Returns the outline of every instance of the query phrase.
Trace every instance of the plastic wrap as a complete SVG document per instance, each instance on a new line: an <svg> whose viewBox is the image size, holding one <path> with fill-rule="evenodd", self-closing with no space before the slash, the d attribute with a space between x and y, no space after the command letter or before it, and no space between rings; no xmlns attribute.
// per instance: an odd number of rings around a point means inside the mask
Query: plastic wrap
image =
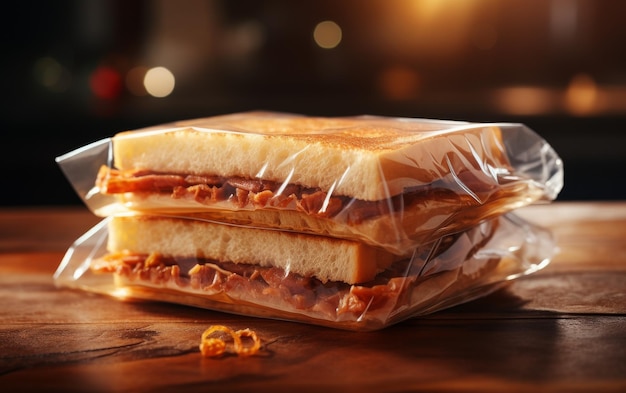
<svg viewBox="0 0 626 393"><path fill-rule="evenodd" d="M214 267L215 262L199 258L195 260L174 260L155 269L136 261L129 262L122 268L102 273L99 267L109 253L107 249L108 221L112 218L106 218L76 241L66 254L54 276L56 285L108 295L125 300L156 300L251 316L302 322L355 331L367 331L381 329L411 317L427 314L471 300L488 294L515 278L535 272L548 264L555 251L553 239L549 231L526 222L510 213L481 223L466 231L446 236L417 248L411 257L395 263L370 282L349 285L341 282L323 282L313 279L306 279L306 285L300 285L305 278L282 270L265 275L261 266L240 266L229 271L227 266ZM201 273L199 267L207 265L213 270L211 274ZM180 269L171 269L177 263Z"/></svg>
<svg viewBox="0 0 626 393"><path fill-rule="evenodd" d="M79 195L93 212L102 217L130 210L157 213L187 214L207 219L251 226L276 228L360 240L398 254L410 254L414 247L442 236L469 228L477 222L538 201L552 201L563 185L563 170L560 158L547 142L524 125L515 123L489 124L366 116L339 118L311 118L278 113L254 112L174 123L119 134L59 157L57 161Z"/></svg>
<svg viewBox="0 0 626 393"><path fill-rule="evenodd" d="M129 299L161 300L239 314L303 322L351 330L376 330L414 316L427 314L487 294L512 279L536 271L548 263L555 248L549 232L518 219L511 211L528 204L554 200L563 186L563 162L548 143L524 125L512 123L487 124L368 116L336 118L317 118L270 112L251 112L180 122L120 133L56 158L58 163L83 202L103 221L74 243L54 275L57 285ZM124 218L128 223L145 225L121 229L116 226Z"/></svg>

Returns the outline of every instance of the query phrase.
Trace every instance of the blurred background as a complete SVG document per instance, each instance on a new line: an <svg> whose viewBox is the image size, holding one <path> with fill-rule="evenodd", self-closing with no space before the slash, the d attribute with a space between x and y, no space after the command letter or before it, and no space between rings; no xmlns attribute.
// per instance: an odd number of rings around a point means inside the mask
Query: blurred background
<svg viewBox="0 0 626 393"><path fill-rule="evenodd" d="M595 200L626 199L624 180L626 132L626 0L353 0L277 1L247 0L156 0L152 1L85 0L44 2L12 2L12 11L3 13L4 42L1 159L3 171L0 205L69 205L81 203L55 163L55 157L119 131L190 118L259 109L327 116L368 114L476 121L510 121L524 123L548 140L564 159L566 178L559 200Z"/></svg>

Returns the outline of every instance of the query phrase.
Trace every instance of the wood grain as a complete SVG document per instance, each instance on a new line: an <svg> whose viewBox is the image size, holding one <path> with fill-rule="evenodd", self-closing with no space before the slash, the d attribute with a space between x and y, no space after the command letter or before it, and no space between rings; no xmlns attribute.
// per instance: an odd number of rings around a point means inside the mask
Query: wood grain
<svg viewBox="0 0 626 393"><path fill-rule="evenodd" d="M393 392L416 391L517 391L618 392L626 389L626 203L558 203L524 209L519 213L552 228L561 251L547 269L517 281L490 296L424 317L412 319L378 332L356 333L294 323L244 317L156 302L122 302L106 297L55 287L51 277L69 244L98 220L82 209L28 209L0 212L0 387L6 392L65 392L266 391ZM264 342L261 354L247 359L229 355L215 359L201 358L198 348L201 333L211 324L224 324L234 329L253 328Z"/></svg>

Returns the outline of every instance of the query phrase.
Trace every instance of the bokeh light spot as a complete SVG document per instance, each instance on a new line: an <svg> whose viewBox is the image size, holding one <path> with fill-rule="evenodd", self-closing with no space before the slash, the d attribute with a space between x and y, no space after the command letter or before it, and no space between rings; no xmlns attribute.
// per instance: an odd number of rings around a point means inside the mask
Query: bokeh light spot
<svg viewBox="0 0 626 393"><path fill-rule="evenodd" d="M592 77L586 74L582 73L574 76L571 80L567 88L565 98L565 105L569 112L576 115L586 115L592 113L596 106L598 99L598 88L596 83Z"/></svg>
<svg viewBox="0 0 626 393"><path fill-rule="evenodd" d="M324 21L317 24L313 32L313 37L316 44L320 47L326 49L331 49L337 47L340 43L342 39L342 30L338 24L332 21Z"/></svg>
<svg viewBox="0 0 626 393"><path fill-rule="evenodd" d="M171 71L164 67L154 67L147 71L144 78L144 86L146 90L151 96L160 98L169 96L175 88L175 77Z"/></svg>
<svg viewBox="0 0 626 393"><path fill-rule="evenodd" d="M113 68L106 66L100 66L91 74L89 82L91 90L96 97L104 99L115 99L120 95L122 86L120 74Z"/></svg>
<svg viewBox="0 0 626 393"><path fill-rule="evenodd" d="M517 115L535 115L548 113L552 110L555 101L553 95L549 90L535 86L522 86L512 86L499 89L495 91L493 97L495 106L501 111L505 113Z"/></svg>
<svg viewBox="0 0 626 393"><path fill-rule="evenodd" d="M55 59L51 57L42 57L35 62L33 71L35 80L44 87L50 91L61 92L68 90L71 84L71 74L64 66Z"/></svg>

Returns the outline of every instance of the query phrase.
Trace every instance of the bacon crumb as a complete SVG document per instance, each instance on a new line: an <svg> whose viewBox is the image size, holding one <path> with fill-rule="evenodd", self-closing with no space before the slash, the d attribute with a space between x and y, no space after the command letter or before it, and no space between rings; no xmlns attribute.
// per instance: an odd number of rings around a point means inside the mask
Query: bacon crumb
<svg viewBox="0 0 626 393"><path fill-rule="evenodd" d="M250 329L246 329L235 331L223 325L213 325L204 331L201 337L201 342L199 346L201 354L205 357L215 357L223 355L231 346L233 352L239 356L246 357L254 355L259 352L261 346L261 342L256 333Z"/></svg>
<svg viewBox="0 0 626 393"><path fill-rule="evenodd" d="M274 196L273 192L269 190L265 190L255 194L253 194L252 199L253 203L257 206L264 207L267 205L269 200Z"/></svg>

